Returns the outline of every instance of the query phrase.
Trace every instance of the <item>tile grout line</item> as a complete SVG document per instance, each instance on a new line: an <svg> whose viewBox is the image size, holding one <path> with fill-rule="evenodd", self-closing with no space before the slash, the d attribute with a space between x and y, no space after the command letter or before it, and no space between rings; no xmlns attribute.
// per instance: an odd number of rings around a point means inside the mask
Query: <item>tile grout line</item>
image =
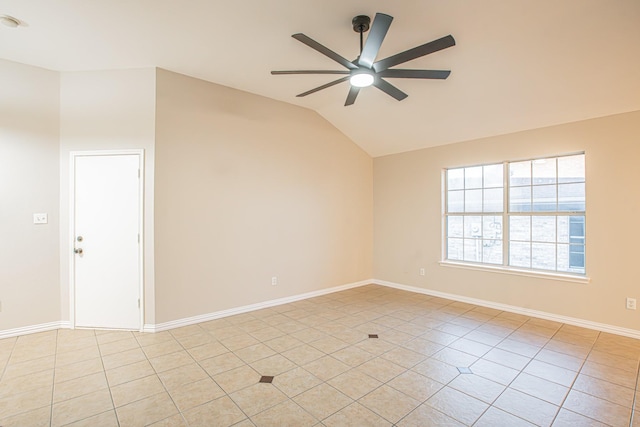
<svg viewBox="0 0 640 427"><path fill-rule="evenodd" d="M96 334L96 330L94 328L94 337L96 341L96 345L98 350L100 361L105 378L111 401L113 408L113 412L118 426L120 426L120 421L118 415L116 411L116 406L113 397L111 387L108 380L106 373L106 368L104 365L103 355L98 338L98 334ZM99 414L94 414L84 419L86 419Z"/></svg>
<svg viewBox="0 0 640 427"><path fill-rule="evenodd" d="M443 383L443 387L441 388L432 395L423 400L417 407L410 411L398 421L398 423L404 419L408 417L422 405L423 405L435 395L446 387L457 378L461 374L459 373L452 379L446 383ZM468 332L465 335L461 336L453 335L457 338L454 341L447 345L443 345L443 348L437 351L431 355L426 358L425 361L430 359L435 355L441 351L445 349L450 348L449 346L454 343L463 338L469 333L470 333L478 329L482 324L473 328ZM452 323L450 323L450 320L453 320L463 316L461 315L463 314L473 310L471 309L464 312L462 313L453 318L448 320L444 320L439 324L435 327L440 326L444 324L449 324L457 326L461 326L466 328L465 326L459 325ZM458 421L458 420L449 415L434 407L430 407L434 410L454 420ZM425 334L422 334L417 337L413 337L415 338L413 339L420 338ZM482 417L486 411L486 409L478 418L478 419ZM455 349L452 350L460 351L466 354L470 354L463 351ZM428 329L433 330L440 330L432 328L428 328ZM440 332L446 333L448 332L441 331ZM423 338L429 341L431 341L426 338ZM441 320L439 319L434 319L439 321ZM411 371L412 368L407 369ZM471 356L476 357L475 355L471 355ZM394 328L390 328L395 330L397 330ZM423 375L419 373L418 373L418 375ZM465 393L461 391L461 393L467 394ZM405 347L401 345L400 343L400 346ZM414 367L417 366L416 364ZM473 399L473 396L469 396L472 397ZM449 305L451 304L446 304ZM435 343L438 344L440 343ZM445 363L447 362L442 362ZM452 366L454 365L449 365ZM394 377L395 378L398 376Z"/></svg>
<svg viewBox="0 0 640 427"><path fill-rule="evenodd" d="M225 396L232 401L237 408L243 413L247 420L251 420L247 414L231 397L226 391L213 377L200 363L201 361L196 360L178 339L169 331L169 332L172 337L189 355L197 365L201 369L205 372L210 379L224 392L224 396L209 401L188 409L188 411L205 405L213 401L220 399ZM213 337L216 341L231 353L236 354L212 333L204 328L200 327L202 331ZM186 425L190 425L189 424L181 409L176 406ZM233 324L232 327L237 328L238 324ZM173 402L173 399L167 389L167 391ZM238 422L244 421L242 420Z"/></svg>
<svg viewBox="0 0 640 427"><path fill-rule="evenodd" d="M563 408L563 406L572 390L581 372L589 357L593 350L596 343L600 337L602 332L598 331L595 339L591 345L589 351L583 360L577 373L568 389L567 393L562 400L562 401L558 406L559 408L554 417L552 424L555 422L560 412ZM580 414L588 418L590 418L583 414ZM554 336L558 333L556 332Z"/></svg>
<svg viewBox="0 0 640 427"><path fill-rule="evenodd" d="M457 338L456 340L446 346L442 349L451 348L450 345L456 342L461 339L465 339L482 344L489 345L484 343L467 338L465 338L467 335L477 330L488 322L489 320L483 322L475 327L470 329L470 331L466 333L462 336ZM483 411L473 423L472 425L476 424L485 414L493 406L493 402L498 399L502 394L504 390L493 401L492 403L489 403L487 408ZM504 341L510 334L506 337L504 337L496 344L491 346L491 350L497 348L497 345ZM462 374L460 373L451 380L445 384L443 388L448 386L457 378ZM458 315L458 316L449 320L453 320L461 317L465 317L462 315L475 309L470 309ZM489 350L480 357L477 357L478 360L474 361L473 364L482 359L484 355L491 351ZM460 392L475 399L478 399L475 397L470 395L463 391L458 390ZM445 321L444 323L460 326L463 325L458 325L449 321ZM452 416L444 414L457 421L463 422L460 420L458 420ZM470 354L461 350L453 349L454 350L460 351L466 354ZM426 403L430 398L428 398L422 403ZM493 319L499 315L499 314L492 317L491 319ZM494 335L487 332L483 332L492 335ZM475 355L471 354L471 356L476 357ZM434 355L438 353L437 351ZM508 386L504 388L506 389ZM458 389L452 388L456 390ZM433 408L437 410L437 408ZM471 369L470 367L467 368Z"/></svg>
<svg viewBox="0 0 640 427"><path fill-rule="evenodd" d="M456 336L456 340L447 345L444 345L442 349L427 358L429 360L432 356L445 349L450 348L454 350L459 351L463 353L468 354L479 359L474 362L475 363L480 360L489 352L494 349L498 348L497 346L504 341L510 336L527 322L525 322L516 329L512 330L510 334L502 338L494 345L492 345L473 340L474 339L464 338L469 334L477 330L481 327L486 324L491 320L496 318L500 314L498 314L474 327L475 328L469 328L470 330L462 336ZM486 345L491 347L491 350L487 351L483 356L478 357L473 354L467 353L465 351L456 349L449 346L461 339L466 339L478 343ZM494 399L492 403L488 403L488 407L484 410L474 422L473 424L477 423L491 407L494 407L493 404L504 392L515 379L515 377L509 384L505 386L505 390L504 390ZM455 323L451 323L451 321L457 319L461 317L466 317L462 315L475 309L470 309L466 311L459 314L453 318L448 320L444 320L443 323L449 324L457 326L462 326ZM443 388L439 390L439 391L448 386L457 378L461 375L459 374L452 379L448 382L444 384ZM452 388L472 398L477 399L476 397L472 396L465 392ZM432 397L429 397L421 403L424 404ZM485 332L481 331L482 332L490 335L494 335L489 332ZM410 411L403 419L410 415L412 411ZM444 414L444 413L436 408L433 408L437 411ZM525 420L518 416L511 414L519 418ZM466 319L476 320L472 318L468 318ZM501 338L496 335L495 334L496 338ZM456 419L446 414L446 415L454 419ZM531 362L530 360L525 367ZM492 362L500 365L500 363ZM543 349L541 348L538 353ZM550 341L550 337L547 341ZM503 351L508 351L507 349ZM533 358L530 359L533 360ZM519 371L522 372L522 370ZM512 353L515 354L517 353ZM493 380L488 380L491 381ZM483 402L485 401L480 401Z"/></svg>
<svg viewBox="0 0 640 427"><path fill-rule="evenodd" d="M491 407L494 407L494 402L498 400L502 395L519 376L523 373L525 373L524 371L529 364L534 361L537 355L545 349L546 345L552 341L555 336L559 333L562 328L562 326L560 326L547 340L543 346L530 358L529 362L522 367L519 371L518 375L510 382L500 394L489 406L478 419L473 423L475 424ZM568 395L573 388L573 386L584 365L586 362L589 355L593 349L595 343L600 335L599 331L598 334L596 338L593 343L592 343L588 353L583 360L581 364L580 368L577 372L576 370L576 375L570 386L566 387L568 388L568 392L567 393L560 404L556 405L552 403L551 404L558 407L558 409L555 414L554 416L551 425L555 421ZM514 333L527 323L528 323L528 321L524 323L510 334L502 339L502 340L492 347L492 349L496 349L498 345L507 339ZM510 412L504 411L519 418L524 420L525 419L518 415L512 414ZM521 393L523 393L534 398L540 399L535 396L530 395L529 393L523 392ZM517 355L519 353L515 353L508 350L503 350ZM557 365L550 363L551 365L556 366L558 366ZM496 409L503 410L501 409L496 407ZM568 355L568 356L575 357L575 356ZM484 357L480 357L481 360ZM534 375L535 377L539 378L541 377L538 377ZM496 364L503 365L499 363L498 363ZM560 354L564 354L566 353L562 353ZM565 368L563 369L567 369L569 368ZM477 329L476 327L474 330ZM494 318L496 317L495 315Z"/></svg>
<svg viewBox="0 0 640 427"><path fill-rule="evenodd" d="M597 336L582 363L576 377L569 388L569 391L563 400L562 405L563 405L567 398L569 393L575 388L573 388L578 377L582 372L584 366L588 361L589 357L595 349L596 343L604 332L598 331ZM633 420L634 410L634 405L636 397L638 385L638 378L636 375L636 386L634 392L634 396L631 403L630 423L629 427L633 427L631 425ZM594 395L587 391L575 390L595 398L603 400L610 403L617 404L609 399ZM622 385L586 374L582 374L588 377L623 387ZM584 414L580 413L578 414L601 423L606 424L604 421L598 420ZM639 365L635 372L638 373L638 369L640 369L640 359L639 361ZM566 409L567 411L574 412L569 409ZM597 364L599 362L592 362ZM560 406L561 410L562 406Z"/></svg>
<svg viewBox="0 0 640 427"><path fill-rule="evenodd" d="M156 373L156 375L163 386L167 394L177 409L179 414L184 422L187 426L189 425L183 412L176 403L173 397L160 377L158 373L153 366L148 358L146 353L141 344L141 348L148 362L152 367ZM171 336L189 356L198 367L207 373L207 374L216 385L221 388L219 385L199 363L182 343L179 339L177 339L171 331L168 331ZM198 324L199 329L203 332L213 337L213 335L211 334L199 325ZM220 344L224 346L221 342ZM203 405L207 403L206 401Z"/></svg>
<svg viewBox="0 0 640 427"><path fill-rule="evenodd" d="M150 365L153 370L154 374L158 380L162 385L163 388L167 394L178 411L178 412L182 417L184 419L181 412L175 403L172 397L166 388L164 383L159 376L158 373L151 363L148 356L144 350L143 346L140 342L135 334L132 334L144 356L146 361ZM114 412L116 413L116 417L119 427L120 425L120 420L118 416L114 401ZM182 346L180 342L171 334L172 337L178 344ZM125 406L131 403L136 403L134 402L130 402L121 406ZM148 396L143 398L147 398L152 396Z"/></svg>
<svg viewBox="0 0 640 427"><path fill-rule="evenodd" d="M17 345L17 342L19 337L16 337L11 348L11 351L9 352L9 356L1 372L0 373L0 380L2 380L4 376L9 365L9 363Z"/></svg>
<svg viewBox="0 0 640 427"><path fill-rule="evenodd" d="M51 400L49 420L49 426L52 427L53 425L53 416L54 398L55 386L56 370L58 351L58 346L60 330L56 330L56 344L54 356L53 371L52 387L51 396Z"/></svg>
<svg viewBox="0 0 640 427"><path fill-rule="evenodd" d="M635 415L635 411L638 395L638 388L640 385L640 358L636 369L636 383L635 387L633 400L631 410L631 414L630 418L629 427L633 427L633 423Z"/></svg>
<svg viewBox="0 0 640 427"><path fill-rule="evenodd" d="M502 392L490 403L488 408L483 412L473 424L474 426L489 409L493 407L499 410L512 415L527 422L531 422L523 418L519 415L513 414L512 413L495 406L494 404L510 387L517 378L523 373L526 368L544 348L543 345L530 359L522 368L518 370L518 374L507 384ZM514 330L495 345L491 349L496 349L499 344L503 342L529 322L530 318L522 324L516 329ZM545 342L545 346L550 342L552 338L557 332L561 328L558 328L554 334ZM512 352L508 350L503 350L517 355L519 354ZM532 396L527 393L523 393L535 398L535 396ZM493 362L499 365L506 366L499 363ZM483 356L478 359L484 359L484 354ZM514 340L518 342L518 340ZM555 415L554 418L555 421Z"/></svg>
<svg viewBox="0 0 640 427"><path fill-rule="evenodd" d="M317 419L320 424L324 425L323 422L325 420L344 409L344 407L338 409L334 412L321 419L316 418L316 416L312 414L294 400L296 396L290 397L284 393L287 397L287 401L291 401L294 404L301 408L304 412L310 414L313 418ZM323 338L321 338L317 340L313 340L310 342L302 342L301 344L291 348L291 349L284 350L283 352L277 352L276 354L281 356L294 364L300 368L306 370L302 365L300 365L296 362L290 359L286 356L281 353L300 347L304 346L302 345L307 345L312 347L315 348L312 344L312 343L321 339ZM308 390L307 391L308 391L319 386L324 384L325 385L332 388L338 392L342 394L344 394L338 389L329 383L329 381L336 377L333 377L329 379L325 381L326 380L321 380L321 383L315 386ZM332 357L331 354L335 353L340 350L333 351L332 353L327 353L321 350L317 350L323 353L325 354L316 360L326 356ZM343 316L335 320L325 319L327 320L321 324L323 324L331 322L339 322L340 319L347 316ZM295 319L291 317L286 315L286 312L282 314L282 315L289 318L292 321L301 323L299 319ZM354 399L349 396L345 394L352 402L347 405L346 407L350 406L352 404L357 402L357 399ZM318 329L313 326L308 326L308 329L311 329L324 333L324 332ZM354 346L358 343L359 343L366 340L364 338L356 343L350 344L346 348L350 346ZM254 415L255 416L259 415L259 414L267 411L274 407L270 407ZM363 363L355 367L349 365L350 369L349 370L355 369L366 362L363 362ZM328 336L339 340L338 338L329 333L326 333ZM285 333L285 336L290 336L293 334L291 333ZM277 386L278 385L274 385L278 390L282 392ZM385 383L383 383L378 387L376 387L376 389L382 386ZM279 331L285 332L280 329L275 326L275 328L281 330ZM290 371L287 371L280 374L279 375L283 374ZM306 392L306 391L298 394L299 395L300 395ZM269 357L262 358L265 359L272 356L267 356ZM345 327L349 328L349 327L345 325ZM250 416L248 419L251 420ZM341 360L337 359L335 359L339 361ZM310 363L313 362L312 360ZM292 370L295 369L294 367Z"/></svg>

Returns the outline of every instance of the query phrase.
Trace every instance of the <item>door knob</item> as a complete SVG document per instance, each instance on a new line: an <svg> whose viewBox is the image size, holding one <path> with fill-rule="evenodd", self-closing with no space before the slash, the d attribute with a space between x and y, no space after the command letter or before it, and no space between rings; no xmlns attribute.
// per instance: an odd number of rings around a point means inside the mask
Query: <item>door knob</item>
<svg viewBox="0 0 640 427"><path fill-rule="evenodd" d="M81 255L83 253L83 249L81 248L77 248L73 250L75 251L74 252L77 254Z"/></svg>

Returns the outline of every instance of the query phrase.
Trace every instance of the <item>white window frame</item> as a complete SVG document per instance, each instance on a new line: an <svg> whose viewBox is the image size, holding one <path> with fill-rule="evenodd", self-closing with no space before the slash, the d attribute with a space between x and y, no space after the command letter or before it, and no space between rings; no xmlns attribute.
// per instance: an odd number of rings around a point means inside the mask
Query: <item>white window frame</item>
<svg viewBox="0 0 640 427"><path fill-rule="evenodd" d="M545 157L516 160L452 167L443 169L442 174L442 248L442 256L439 264L443 266L485 271L491 271L517 275L559 280L582 283L587 283L591 280L587 275L587 240L585 228L584 245L584 255L585 273L577 273L521 267L514 267L509 265L510 237L510 218L517 216L537 217L550 216L557 218L562 217L581 216L585 218L585 227L587 221L586 205L584 211L573 211L521 212L511 212L509 203L510 197L509 164L542 159L558 159L564 157L586 154L582 152L572 153ZM447 225L449 216L478 216L482 217L489 216L502 216L502 264L447 259L448 253L448 234ZM503 165L503 212L465 212L463 207L463 212L448 212L448 170L470 168L491 165ZM558 255L558 239L556 235L556 270ZM556 203L558 198L558 182L556 178ZM535 186L532 181L530 188ZM529 243L534 241L530 238Z"/></svg>

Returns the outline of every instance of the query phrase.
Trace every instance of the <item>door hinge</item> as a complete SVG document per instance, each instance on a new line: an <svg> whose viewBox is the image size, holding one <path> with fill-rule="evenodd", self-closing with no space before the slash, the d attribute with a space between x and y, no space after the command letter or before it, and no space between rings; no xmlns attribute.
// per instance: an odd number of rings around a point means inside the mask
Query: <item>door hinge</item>
<svg viewBox="0 0 640 427"><path fill-rule="evenodd" d="M140 299L138 299L138 308L140 308Z"/></svg>
<svg viewBox="0 0 640 427"><path fill-rule="evenodd" d="M138 232L137 239L138 243L140 243L140 235Z"/></svg>
<svg viewBox="0 0 640 427"><path fill-rule="evenodd" d="M137 174L139 179L140 177L140 169L138 169L138 173Z"/></svg>

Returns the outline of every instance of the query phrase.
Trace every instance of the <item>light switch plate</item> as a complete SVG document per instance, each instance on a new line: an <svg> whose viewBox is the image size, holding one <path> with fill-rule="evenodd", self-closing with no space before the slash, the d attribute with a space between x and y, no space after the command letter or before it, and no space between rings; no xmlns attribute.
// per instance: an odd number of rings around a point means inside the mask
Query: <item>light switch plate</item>
<svg viewBox="0 0 640 427"><path fill-rule="evenodd" d="M47 213L37 213L33 214L33 223L36 224L47 224L48 222L48 217Z"/></svg>

